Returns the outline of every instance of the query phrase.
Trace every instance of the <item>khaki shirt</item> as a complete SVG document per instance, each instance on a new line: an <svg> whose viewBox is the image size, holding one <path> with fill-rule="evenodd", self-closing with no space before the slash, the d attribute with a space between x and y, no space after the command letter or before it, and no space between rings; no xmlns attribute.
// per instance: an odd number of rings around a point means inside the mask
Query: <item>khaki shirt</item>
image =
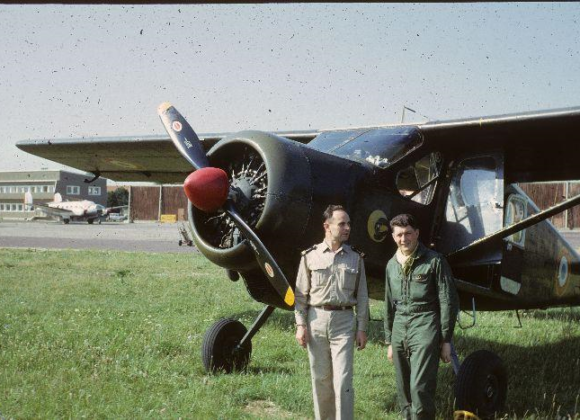
<svg viewBox="0 0 580 420"><path fill-rule="evenodd" d="M295 316L297 325L307 325L308 306L334 305L339 306L352 306L356 307L357 323L357 330L366 331L369 314L369 307L367 285L363 258L348 245L344 244L334 253L324 241L303 253L296 282L295 293Z"/></svg>

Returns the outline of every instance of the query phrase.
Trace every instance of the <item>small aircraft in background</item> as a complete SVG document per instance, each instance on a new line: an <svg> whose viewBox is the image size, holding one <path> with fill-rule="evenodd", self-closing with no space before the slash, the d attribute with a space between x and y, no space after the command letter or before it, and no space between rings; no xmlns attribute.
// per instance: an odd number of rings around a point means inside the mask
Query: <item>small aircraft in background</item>
<svg viewBox="0 0 580 420"><path fill-rule="evenodd" d="M251 297L266 305L249 330L236 319L220 319L207 330L202 346L202 360L207 371L230 371L247 366L252 350L251 340L275 309L293 310L294 300L293 288L301 251L322 239L321 214L328 204L343 204L352 219L351 243L366 253L365 265L370 298L384 300L384 268L397 247L390 239L388 221L399 213L412 213L420 223L421 241L447 256L454 273L462 310L479 310L500 311L580 305L580 256L547 219L580 203L579 195L541 212L517 183L580 179L579 108L447 121L341 129L282 132L241 131L237 133L197 135L182 115L168 103L160 105L158 112L169 136L20 141L17 146L26 152L118 181L185 182L192 239L201 253L218 266L225 268L231 281L242 278ZM454 354L456 407L486 417L501 410L507 397L507 373L501 357L489 350L479 350L467 356L461 364Z"/></svg>
<svg viewBox="0 0 580 420"><path fill-rule="evenodd" d="M53 201L42 204L34 204L32 194L26 191L24 200L26 209L38 209L43 213L48 216L56 218L66 225L72 221L86 221L92 225L95 221L100 224L102 220L114 210L128 207L126 206L120 206L107 208L90 200L70 201L63 201L62 197L60 193L55 193Z"/></svg>

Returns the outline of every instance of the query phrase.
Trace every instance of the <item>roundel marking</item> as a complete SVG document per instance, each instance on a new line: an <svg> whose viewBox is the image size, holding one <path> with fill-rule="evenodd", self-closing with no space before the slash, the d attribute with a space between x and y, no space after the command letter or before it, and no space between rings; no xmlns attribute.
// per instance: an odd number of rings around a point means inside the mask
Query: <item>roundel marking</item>
<svg viewBox="0 0 580 420"><path fill-rule="evenodd" d="M172 127L174 131L179 132L182 130L182 126L181 122L177 121L175 121L172 123Z"/></svg>
<svg viewBox="0 0 580 420"><path fill-rule="evenodd" d="M564 287L567 281L568 275L568 262L566 257L562 256L560 261L558 278L558 282L560 287Z"/></svg>
<svg viewBox="0 0 580 420"><path fill-rule="evenodd" d="M266 271L269 276L273 278L274 276L274 271L272 267L269 263L266 262L264 265Z"/></svg>
<svg viewBox="0 0 580 420"><path fill-rule="evenodd" d="M368 219L367 225L367 229L369 236L372 240L376 242L383 242L388 235L389 230L387 216L383 211L379 210L374 210L370 215Z"/></svg>
<svg viewBox="0 0 580 420"><path fill-rule="evenodd" d="M570 264L571 256L569 252L564 248L559 252L560 260L558 268L556 275L555 288L556 293L559 297L563 295L568 285L568 281L570 276Z"/></svg>

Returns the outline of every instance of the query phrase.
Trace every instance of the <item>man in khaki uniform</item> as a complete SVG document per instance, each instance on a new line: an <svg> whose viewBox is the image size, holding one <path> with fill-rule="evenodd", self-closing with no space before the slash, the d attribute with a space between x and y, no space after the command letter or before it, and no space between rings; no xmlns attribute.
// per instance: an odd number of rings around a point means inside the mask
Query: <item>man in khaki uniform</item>
<svg viewBox="0 0 580 420"><path fill-rule="evenodd" d="M324 213L325 240L303 252L296 283L295 294L295 315L297 326L296 339L301 346L308 348L312 380L315 419L352 419L354 415L353 363L355 339L359 351L366 347L366 330L368 319L368 294L362 253L345 244L350 235L350 218L342 206L330 205ZM356 317L352 309L356 307Z"/></svg>

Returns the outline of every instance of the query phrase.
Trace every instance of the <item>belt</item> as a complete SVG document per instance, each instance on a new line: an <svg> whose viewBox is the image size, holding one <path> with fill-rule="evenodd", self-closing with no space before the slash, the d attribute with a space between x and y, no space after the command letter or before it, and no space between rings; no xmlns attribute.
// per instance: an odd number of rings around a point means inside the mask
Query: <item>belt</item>
<svg viewBox="0 0 580 420"><path fill-rule="evenodd" d="M345 306L327 305L322 305L317 308L320 308L327 311L340 310L352 310L353 307L351 306Z"/></svg>
<svg viewBox="0 0 580 420"><path fill-rule="evenodd" d="M394 300L393 302L396 311L399 311L411 313L420 313L436 311L440 308L439 307L438 302L433 302L425 304L413 304L415 305L404 304L400 301Z"/></svg>

